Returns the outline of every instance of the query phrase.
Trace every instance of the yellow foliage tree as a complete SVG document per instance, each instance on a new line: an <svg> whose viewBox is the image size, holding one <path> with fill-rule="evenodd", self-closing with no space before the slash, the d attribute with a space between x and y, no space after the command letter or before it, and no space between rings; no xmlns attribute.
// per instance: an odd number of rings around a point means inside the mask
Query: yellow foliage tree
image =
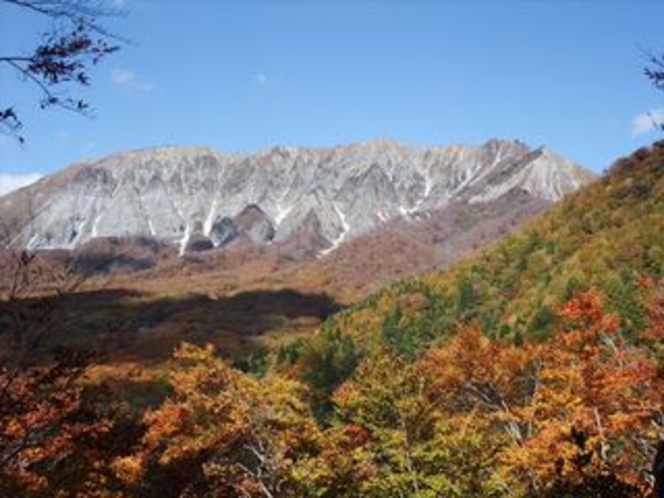
<svg viewBox="0 0 664 498"><path fill-rule="evenodd" d="M310 448L316 446L319 436L318 430L304 403L301 384L280 378L267 378L261 382L230 367L215 355L212 347L202 348L184 343L175 355L177 365L171 376L173 393L162 406L144 416L147 427L139 453L116 460L114 467L117 475L137 491L142 485L154 490L162 488L181 496L284 496L284 491L298 485L294 477L298 458L305 458Z"/></svg>

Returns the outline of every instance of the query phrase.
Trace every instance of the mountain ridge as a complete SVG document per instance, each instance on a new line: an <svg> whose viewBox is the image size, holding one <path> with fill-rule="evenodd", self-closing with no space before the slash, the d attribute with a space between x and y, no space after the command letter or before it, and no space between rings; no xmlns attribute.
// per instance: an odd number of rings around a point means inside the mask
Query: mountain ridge
<svg viewBox="0 0 664 498"><path fill-rule="evenodd" d="M169 146L125 151L100 159L81 161L20 191L0 199L0 216L21 222L21 197L24 207L30 203L34 212L28 225L22 228L19 239L29 249L77 248L93 238L108 236L152 236L175 244L183 255L192 240L208 239L200 247L219 247L230 241L216 233L225 228L237 229L235 218L250 206L255 206L260 213L264 227L250 237L256 243L284 242L305 230L317 230L318 253L325 254L358 235L370 232L386 222L401 218L418 219L454 203L490 203L515 190L524 190L534 199L551 203L593 179L591 173L543 146L533 149L518 140L491 140L479 146L413 146L381 138L362 143L321 148L276 146L253 153L223 153L208 147Z"/></svg>

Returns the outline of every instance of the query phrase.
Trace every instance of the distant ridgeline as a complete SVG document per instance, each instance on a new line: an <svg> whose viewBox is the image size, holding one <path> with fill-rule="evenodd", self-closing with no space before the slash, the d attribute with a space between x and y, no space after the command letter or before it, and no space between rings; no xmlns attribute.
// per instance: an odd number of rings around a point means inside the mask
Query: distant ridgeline
<svg viewBox="0 0 664 498"><path fill-rule="evenodd" d="M188 251L203 251L248 241L254 244L287 245L295 239L313 254L324 254L355 237L398 220L422 221L434 215L443 220L448 209L493 207L497 215L540 210L590 181L594 177L587 171L544 147L533 149L518 141L492 140L480 146L409 146L384 139L365 143L321 149L278 147L252 154L224 154L205 148L168 147L120 153L106 158L78 163L0 200L0 217L19 229L15 239L29 249L76 248L101 237L153 237L177 247L181 254Z"/></svg>

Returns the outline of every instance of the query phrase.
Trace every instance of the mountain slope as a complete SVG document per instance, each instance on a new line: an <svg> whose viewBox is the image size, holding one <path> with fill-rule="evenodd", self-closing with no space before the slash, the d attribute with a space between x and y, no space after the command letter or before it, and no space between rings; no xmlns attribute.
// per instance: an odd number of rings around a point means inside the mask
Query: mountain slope
<svg viewBox="0 0 664 498"><path fill-rule="evenodd" d="M183 254L195 239L195 250L226 245L243 235L257 243L285 242L308 233L312 252L327 252L359 235L369 232L392 220L426 218L434 211L443 211L450 205L490 204L517 192L525 192L532 200L547 205L593 179L590 173L543 147L534 150L517 141L490 141L481 146L413 147L386 140L375 140L368 143L322 149L276 147L256 154L229 155L203 148L168 147L121 153L99 160L80 163L0 200L0 216L22 227L19 239L30 249L76 248L97 237L152 236L176 245Z"/></svg>
<svg viewBox="0 0 664 498"><path fill-rule="evenodd" d="M458 323L476 319L488 334L517 339L525 334L548 335L555 325L554 309L577 289L596 287L604 296L608 309L618 313L623 334L637 334L644 326L644 305L646 298L664 277L664 142L658 142L649 149L640 150L630 157L617 161L603 178L566 198L542 215L534 219L515 235L508 236L482 253L457 264L445 271L432 273L417 279L406 280L369 297L353 309L338 315L328 324L329 328L352 332L368 345L385 339L386 332L396 327L401 335L420 345L427 344L452 331Z"/></svg>

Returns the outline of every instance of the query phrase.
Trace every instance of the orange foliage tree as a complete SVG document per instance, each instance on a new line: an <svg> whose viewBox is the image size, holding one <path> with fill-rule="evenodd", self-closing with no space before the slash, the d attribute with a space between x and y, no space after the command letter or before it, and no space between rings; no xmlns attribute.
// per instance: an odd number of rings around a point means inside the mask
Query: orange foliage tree
<svg viewBox="0 0 664 498"><path fill-rule="evenodd" d="M486 338L474 327L463 330L446 346L432 350L422 361L425 368L436 382L432 392L442 406L454 413L461 411L476 413L477 419L509 435L499 454L500 464L523 486L524 492L540 495L596 491L614 496L631 496L645 491L645 473L650 461L651 445L656 436L653 423L661 413L664 387L648 349L627 342L621 335L617 316L603 312L601 297L594 290L578 293L557 311L563 323L552 340L539 344L528 343L520 347Z"/></svg>
<svg viewBox="0 0 664 498"><path fill-rule="evenodd" d="M212 493L216 496L281 496L286 489L296 488L307 479L298 475L298 459L305 459L311 449L318 445L319 432L302 399L302 386L296 382L274 377L259 381L230 367L214 354L212 347L202 348L185 344L175 354L177 365L171 376L173 393L163 405L145 415L147 429L140 450L135 454L117 459L114 465L115 473L136 493L146 487L153 491L161 489L178 496L197 496Z"/></svg>
<svg viewBox="0 0 664 498"><path fill-rule="evenodd" d="M110 427L107 421L88 410L83 401L82 388L76 385L86 365L82 357L68 355L54 366L41 368L35 367L14 372L4 368L0 372L0 496L20 496L49 490L57 486L65 474L71 471L72 460L77 460L79 440L104 434Z"/></svg>
<svg viewBox="0 0 664 498"><path fill-rule="evenodd" d="M37 496L59 487L82 488L94 480L99 485L95 463L87 458L94 449L97 440L108 432L110 423L85 396L84 390L80 382L90 362L90 353L59 348L55 350L42 345L59 322L58 299L72 290L80 282L64 269L49 265L35 255L22 251L8 251L0 252L0 328L5 333L0 335L4 346L0 351L0 496Z"/></svg>

